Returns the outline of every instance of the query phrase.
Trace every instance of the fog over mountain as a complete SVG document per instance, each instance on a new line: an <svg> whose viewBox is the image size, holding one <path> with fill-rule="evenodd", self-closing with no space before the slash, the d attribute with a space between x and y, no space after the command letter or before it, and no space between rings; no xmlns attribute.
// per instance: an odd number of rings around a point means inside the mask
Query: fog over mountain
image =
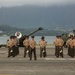
<svg viewBox="0 0 75 75"><path fill-rule="evenodd" d="M32 28L41 27L49 29L53 29L58 28L58 29L62 28L65 29L63 28L68 29L75 28L75 5L63 5L65 6L61 5L57 6L57 5L45 7L41 6L29 5L22 5L24 6L9 7L1 7L0 10L0 25L6 25L22 28Z"/></svg>

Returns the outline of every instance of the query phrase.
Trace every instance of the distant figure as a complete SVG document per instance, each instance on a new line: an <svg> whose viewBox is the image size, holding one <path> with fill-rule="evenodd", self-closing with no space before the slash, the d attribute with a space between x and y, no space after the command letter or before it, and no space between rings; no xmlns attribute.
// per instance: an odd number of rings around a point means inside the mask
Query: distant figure
<svg viewBox="0 0 75 75"><path fill-rule="evenodd" d="M32 60L32 53L34 53L34 60L37 60L36 53L36 41L34 40L34 36L31 36L32 40L30 40L30 60Z"/></svg>
<svg viewBox="0 0 75 75"><path fill-rule="evenodd" d="M39 40L40 50L40 58L41 58L43 54L43 57L46 57L47 55L46 51L46 47L47 41L46 43L45 39L43 35L40 41Z"/></svg>
<svg viewBox="0 0 75 75"><path fill-rule="evenodd" d="M30 55L30 48L29 44L30 40L29 41L29 36L25 36L25 40L23 41L24 49L24 57L26 57L27 52L29 57Z"/></svg>

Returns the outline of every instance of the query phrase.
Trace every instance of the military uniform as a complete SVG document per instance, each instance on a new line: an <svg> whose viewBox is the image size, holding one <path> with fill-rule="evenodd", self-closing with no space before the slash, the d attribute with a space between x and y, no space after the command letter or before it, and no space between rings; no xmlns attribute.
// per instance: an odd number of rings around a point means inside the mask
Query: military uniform
<svg viewBox="0 0 75 75"><path fill-rule="evenodd" d="M43 57L46 57L47 56L46 49L46 43L47 43L44 39L44 38L43 36L39 42L40 48L40 56L41 58L43 53Z"/></svg>
<svg viewBox="0 0 75 75"><path fill-rule="evenodd" d="M64 41L62 40L60 36L58 37L60 38L56 39L55 43L56 47L56 57L60 57L59 56L63 57L63 47Z"/></svg>
<svg viewBox="0 0 75 75"><path fill-rule="evenodd" d="M12 56L15 57L18 53L17 49L16 45L17 47L17 42L15 37L13 36L11 36L9 41L7 42L8 50L8 57Z"/></svg>
<svg viewBox="0 0 75 75"><path fill-rule="evenodd" d="M15 36L13 39L14 44L13 47L13 55L15 56L19 54L19 51L18 42Z"/></svg>
<svg viewBox="0 0 75 75"><path fill-rule="evenodd" d="M68 53L67 53L70 57L71 53L71 51L70 42L73 40L71 39L73 38L69 37L66 43L68 48Z"/></svg>
<svg viewBox="0 0 75 75"><path fill-rule="evenodd" d="M12 38L11 38L7 41L8 53L8 57L12 56L11 55L12 43Z"/></svg>
<svg viewBox="0 0 75 75"><path fill-rule="evenodd" d="M36 53L36 41L34 40L34 36L32 36L32 40L30 40L30 60L32 60L32 53L34 53L34 60L37 60Z"/></svg>
<svg viewBox="0 0 75 75"><path fill-rule="evenodd" d="M55 46L55 56L57 56L57 54L58 44L57 40L58 42L58 36L56 36L56 38L54 42Z"/></svg>
<svg viewBox="0 0 75 75"><path fill-rule="evenodd" d="M27 36L26 38L23 42L24 48L24 57L26 57L27 52L29 57L30 55L30 49L29 42L30 42Z"/></svg>
<svg viewBox="0 0 75 75"><path fill-rule="evenodd" d="M75 36L71 42L70 47L71 45L71 57L74 58L75 54Z"/></svg>

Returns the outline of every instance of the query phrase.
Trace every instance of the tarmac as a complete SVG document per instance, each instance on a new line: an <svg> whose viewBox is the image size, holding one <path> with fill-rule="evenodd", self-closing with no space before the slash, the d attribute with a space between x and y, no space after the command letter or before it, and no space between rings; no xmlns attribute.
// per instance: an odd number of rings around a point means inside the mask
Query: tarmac
<svg viewBox="0 0 75 75"><path fill-rule="evenodd" d="M47 53L47 57L46 58L42 57L44 58L40 58L39 53L40 55L40 50L38 45L36 48L37 60L34 60L34 58L31 60L30 61L28 56L26 56L26 58L23 57L24 53L24 48L22 47L19 48L19 55L13 58L14 57L7 58L8 53L8 49L4 47L0 48L0 75L75 75L75 58L71 58L71 57L67 55L67 48L64 48L64 58L58 57L60 58L56 58L54 54L55 50L55 47L53 46L47 46L47 50L46 48Z"/></svg>

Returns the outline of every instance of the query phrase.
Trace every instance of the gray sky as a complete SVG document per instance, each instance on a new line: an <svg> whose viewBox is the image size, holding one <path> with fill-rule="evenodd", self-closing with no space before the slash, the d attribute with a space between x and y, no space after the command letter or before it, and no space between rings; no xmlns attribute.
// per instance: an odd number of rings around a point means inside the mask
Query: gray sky
<svg viewBox="0 0 75 75"><path fill-rule="evenodd" d="M32 5L45 6L58 5L62 5L75 4L75 0L0 0L0 7L3 7L14 6L27 5Z"/></svg>

